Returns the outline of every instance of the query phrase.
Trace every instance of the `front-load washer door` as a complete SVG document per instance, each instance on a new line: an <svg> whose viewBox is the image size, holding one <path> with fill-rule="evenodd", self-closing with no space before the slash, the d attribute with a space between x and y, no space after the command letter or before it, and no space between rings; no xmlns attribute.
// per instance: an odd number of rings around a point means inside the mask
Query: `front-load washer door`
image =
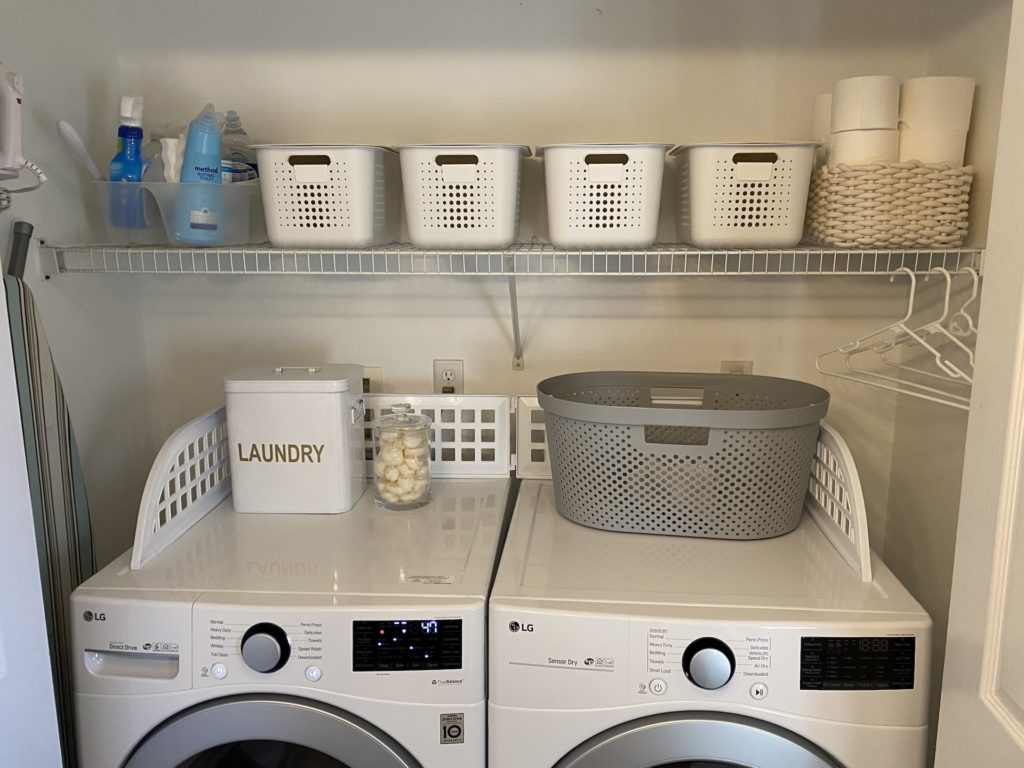
<svg viewBox="0 0 1024 768"><path fill-rule="evenodd" d="M353 715L320 703L287 696L247 695L215 700L186 710L160 725L145 737L132 753L123 768L422 768L419 762L383 731Z"/></svg>
<svg viewBox="0 0 1024 768"><path fill-rule="evenodd" d="M664 714L633 720L598 734L571 751L555 764L554 768L645 768L652 765L661 768L843 768L840 764L810 742L788 731L754 719L719 713L688 712Z"/></svg>

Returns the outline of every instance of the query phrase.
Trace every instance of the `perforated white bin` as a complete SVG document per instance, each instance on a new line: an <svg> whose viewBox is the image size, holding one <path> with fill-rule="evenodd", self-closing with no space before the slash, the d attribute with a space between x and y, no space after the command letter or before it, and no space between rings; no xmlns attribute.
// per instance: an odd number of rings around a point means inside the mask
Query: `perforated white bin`
<svg viewBox="0 0 1024 768"><path fill-rule="evenodd" d="M394 151L383 147L360 145L256 145L255 149L260 170L260 180L268 238L277 247L362 247L398 241L400 235L400 178L398 157Z"/></svg>
<svg viewBox="0 0 1024 768"><path fill-rule="evenodd" d="M679 158L680 197L679 238L684 242L707 248L747 248L758 247L787 248L798 244L802 236L805 211L816 142L781 142L777 143L706 144L676 147L671 154Z"/></svg>
<svg viewBox="0 0 1024 768"><path fill-rule="evenodd" d="M531 154L528 147L517 145L414 145L399 147L408 227L412 244L425 248L505 248L515 240L518 229L521 157Z"/></svg>
<svg viewBox="0 0 1024 768"><path fill-rule="evenodd" d="M550 237L555 246L607 248L648 246L654 243L657 233L665 155L670 144L575 144L546 146L538 149L538 154L544 156L548 218Z"/></svg>

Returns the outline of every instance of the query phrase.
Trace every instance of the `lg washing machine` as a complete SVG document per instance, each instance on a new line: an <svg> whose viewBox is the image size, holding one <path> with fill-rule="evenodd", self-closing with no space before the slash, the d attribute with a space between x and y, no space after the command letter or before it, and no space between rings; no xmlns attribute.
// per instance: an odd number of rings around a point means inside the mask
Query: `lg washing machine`
<svg viewBox="0 0 1024 768"><path fill-rule="evenodd" d="M735 768L923 768L926 759L929 661L931 621L924 610L877 557L872 559L873 578L864 581L844 559L817 518L808 513L793 533L762 541L728 541L593 530L559 516L551 482L523 482L490 602L489 767L500 768L644 768L651 766Z"/></svg>
<svg viewBox="0 0 1024 768"><path fill-rule="evenodd" d="M481 768L485 759L485 643L486 603L505 519L510 483L507 479L435 480L431 504L409 513L377 508L369 491L351 512L339 515L245 515L234 513L229 496L141 569L131 569L128 552L81 586L71 598L76 618L73 646L81 768Z"/></svg>

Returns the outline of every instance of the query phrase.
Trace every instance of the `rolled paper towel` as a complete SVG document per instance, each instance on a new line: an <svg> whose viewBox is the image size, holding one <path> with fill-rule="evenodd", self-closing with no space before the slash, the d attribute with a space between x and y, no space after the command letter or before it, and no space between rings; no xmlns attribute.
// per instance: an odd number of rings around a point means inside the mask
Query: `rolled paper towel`
<svg viewBox="0 0 1024 768"><path fill-rule="evenodd" d="M964 163L967 130L924 130L901 126L899 133L899 160L903 162L915 160L925 163L948 163L956 167L962 167Z"/></svg>
<svg viewBox="0 0 1024 768"><path fill-rule="evenodd" d="M833 133L867 129L881 129L894 130L898 128L900 93L899 80L890 76L864 76L844 79L837 81L834 86L831 105L831 129Z"/></svg>
<svg viewBox="0 0 1024 768"><path fill-rule="evenodd" d="M900 107L900 122L913 129L930 131L947 130L968 130L970 123L975 85L973 78L959 77L922 77L908 80L903 83Z"/></svg>
<svg viewBox="0 0 1024 768"><path fill-rule="evenodd" d="M863 165L878 162L896 162L899 156L899 130L855 130L831 134L832 143L829 153L828 165L833 166L841 164L850 165Z"/></svg>
<svg viewBox="0 0 1024 768"><path fill-rule="evenodd" d="M832 93L826 93L815 96L812 115L811 137L816 141L825 143L831 132Z"/></svg>

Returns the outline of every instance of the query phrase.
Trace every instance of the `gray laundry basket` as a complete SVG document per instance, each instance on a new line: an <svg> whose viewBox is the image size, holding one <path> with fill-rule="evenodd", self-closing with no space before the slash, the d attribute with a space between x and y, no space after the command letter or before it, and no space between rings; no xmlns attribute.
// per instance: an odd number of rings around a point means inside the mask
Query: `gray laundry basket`
<svg viewBox="0 0 1024 768"><path fill-rule="evenodd" d="M545 413L549 454L557 506L560 514L577 523L606 530L731 539L761 539L785 534L799 525L821 418L828 412L829 392L804 382L759 376L640 372L590 372L553 377L538 383L538 399Z"/></svg>

